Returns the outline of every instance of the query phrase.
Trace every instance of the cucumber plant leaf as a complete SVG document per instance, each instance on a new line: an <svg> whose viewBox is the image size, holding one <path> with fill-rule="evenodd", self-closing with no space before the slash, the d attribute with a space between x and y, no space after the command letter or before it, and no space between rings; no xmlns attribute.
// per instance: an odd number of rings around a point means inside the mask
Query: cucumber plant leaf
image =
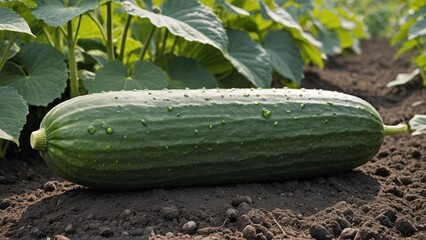
<svg viewBox="0 0 426 240"><path fill-rule="evenodd" d="M14 61L7 61L4 67L0 73L0 86L10 86L16 89L30 105L45 106L57 98L59 98L66 88L68 77L68 71L63 54L50 45L33 42L28 44L24 45L19 53L12 59Z"/></svg>
<svg viewBox="0 0 426 240"><path fill-rule="evenodd" d="M410 81L420 73L420 69L416 68L413 72L406 74L408 73L402 73L397 75L396 79L390 82L385 86L390 87L391 87L405 84Z"/></svg>
<svg viewBox="0 0 426 240"><path fill-rule="evenodd" d="M24 33L32 36L35 37L26 21L14 11L8 8L2 7L0 7L0 31L9 31L21 33Z"/></svg>
<svg viewBox="0 0 426 240"><path fill-rule="evenodd" d="M99 0L86 0L82 1L78 0L66 0L68 1L60 0L37 0L37 7L32 11L36 18L42 20L50 26L57 27L65 25L69 21L82 14L90 10L92 10L98 7L101 1Z"/></svg>
<svg viewBox="0 0 426 240"><path fill-rule="evenodd" d="M257 43L251 39L248 33L237 30L229 30L227 31L229 42L228 50L229 54L225 56L232 64L238 72L244 76L257 87L267 88L271 87L272 77L272 68L269 62L269 56L267 52Z"/></svg>
<svg viewBox="0 0 426 240"><path fill-rule="evenodd" d="M22 129L26 121L26 117L28 113L28 108L27 104L23 98L14 88L4 86L0 88L0 138L3 139L15 142L19 147L19 136Z"/></svg>
<svg viewBox="0 0 426 240"><path fill-rule="evenodd" d="M196 60L184 57L177 57L170 60L168 64L168 73L172 80L170 84L169 83L169 88L183 88L187 87L192 89L205 88L216 88L216 80L214 76L204 67L199 63Z"/></svg>
<svg viewBox="0 0 426 240"><path fill-rule="evenodd" d="M84 86L90 93L106 91L130 90L155 89L162 89L167 87L168 76L163 70L152 63L139 61L135 63L132 74L129 74L129 70L125 67L121 61L115 60L116 61L109 62L103 65L103 67L98 70L94 79L89 79L83 82Z"/></svg>
<svg viewBox="0 0 426 240"><path fill-rule="evenodd" d="M286 31L269 31L266 35L264 41L264 48L268 53L270 57L270 62L275 71L284 77L291 80L300 86L302 77L303 77L304 64L302 56L299 47L295 44L291 34Z"/></svg>
<svg viewBox="0 0 426 240"><path fill-rule="evenodd" d="M213 13L212 9L195 0L178 1L174 0L166 0L161 6L161 13L155 13L147 10L140 7L132 1L128 0L125 0L121 2L124 9L128 14L142 18L148 18L151 23L158 28L165 27L174 35L179 36L188 41L194 41L211 45L226 54L228 41L225 30L219 18Z"/></svg>
<svg viewBox="0 0 426 240"><path fill-rule="evenodd" d="M221 7L229 13L235 15L240 15L249 16L250 14L250 13L242 8L240 8L227 2L226 0L215 0L214 3L215 6L217 7Z"/></svg>
<svg viewBox="0 0 426 240"><path fill-rule="evenodd" d="M422 19L418 19L410 29L408 32L408 40L411 40L419 36L426 35L426 18L420 18Z"/></svg>
<svg viewBox="0 0 426 240"><path fill-rule="evenodd" d="M14 42L11 47L7 54L6 59L7 60L15 56L20 50L20 49L19 45ZM8 46L9 42L7 39L6 41L0 42L0 56L4 56L3 55L7 49L7 44Z"/></svg>
<svg viewBox="0 0 426 240"><path fill-rule="evenodd" d="M412 130L412 135L415 135L426 134L426 115L425 115L417 114L419 115L415 115L409 122L410 129Z"/></svg>

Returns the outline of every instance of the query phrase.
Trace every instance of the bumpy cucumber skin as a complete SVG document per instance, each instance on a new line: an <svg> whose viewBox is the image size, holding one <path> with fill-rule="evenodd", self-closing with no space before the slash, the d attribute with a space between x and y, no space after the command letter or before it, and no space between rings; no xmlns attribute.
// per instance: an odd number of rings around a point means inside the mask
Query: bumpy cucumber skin
<svg viewBox="0 0 426 240"><path fill-rule="evenodd" d="M124 189L185 186L292 179L328 175L350 170L365 163L377 153L383 143L384 133L383 123L377 111L368 103L356 97L335 92L315 90L261 89L211 89L207 90L177 90L109 92L76 97L57 106L46 115L41 124L47 135L46 149L40 152L49 167L67 180L86 186L107 189Z"/></svg>

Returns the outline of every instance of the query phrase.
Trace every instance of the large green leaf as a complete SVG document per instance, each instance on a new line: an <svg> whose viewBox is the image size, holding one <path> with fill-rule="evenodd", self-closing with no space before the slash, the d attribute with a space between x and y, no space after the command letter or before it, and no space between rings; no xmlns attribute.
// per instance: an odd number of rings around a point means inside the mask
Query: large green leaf
<svg viewBox="0 0 426 240"><path fill-rule="evenodd" d="M168 66L168 71L172 81L169 87L172 88L183 88L188 87L193 89L204 88L216 88L216 81L213 75L205 68L199 63L193 59L182 57L178 57L170 60Z"/></svg>
<svg viewBox="0 0 426 240"><path fill-rule="evenodd" d="M417 20L414 24L410 29L408 33L408 39L410 40L415 38L419 36L426 35L426 18L421 19Z"/></svg>
<svg viewBox="0 0 426 240"><path fill-rule="evenodd" d="M187 42L179 55L194 59L206 68L211 73L216 76L226 75L232 72L233 68L232 64L229 62L219 50L209 45L192 42Z"/></svg>
<svg viewBox="0 0 426 240"><path fill-rule="evenodd" d="M303 74L303 70L304 64L302 56L299 47L295 44L291 34L285 31L269 31L265 37L264 44L264 48L268 53L270 57L270 62L273 67L278 73L286 78L291 80L300 85Z"/></svg>
<svg viewBox="0 0 426 240"><path fill-rule="evenodd" d="M35 37L26 21L14 11L8 8L2 7L0 7L0 31L9 31L23 33L28 34L34 37Z"/></svg>
<svg viewBox="0 0 426 240"><path fill-rule="evenodd" d="M305 32L297 21L293 19L291 15L284 9L278 7L272 10L263 0L259 0L260 6L260 11L264 19L271 20L280 24L288 31L290 32L292 36L296 41L297 45L301 47L302 55L307 63L311 62L320 67L323 67L324 64L321 57L321 53L319 49L321 47L321 43L313 38L311 35Z"/></svg>
<svg viewBox="0 0 426 240"><path fill-rule="evenodd" d="M15 88L24 98L30 105L46 106L55 99L60 97L64 91L67 83L68 75L68 71L63 54L50 45L33 42L25 45L13 60L6 62L5 66L1 72L0 70L0 86L10 86Z"/></svg>
<svg viewBox="0 0 426 240"><path fill-rule="evenodd" d="M267 88L271 87L272 77L272 68L269 63L269 56L267 52L257 43L251 39L248 33L236 30L229 30L227 31L229 42L228 50L229 54L227 57L238 72L244 76L257 87Z"/></svg>
<svg viewBox="0 0 426 240"><path fill-rule="evenodd" d="M199 1L195 0L175 1L177 0L166 0L161 7L161 13L155 13L141 8L132 1L128 0L125 0L121 2L124 9L131 15L143 18L148 18L152 24L158 27L165 27L173 34L184 38L189 41L194 41L211 45L226 54L227 50L227 37L225 31L221 22L209 7L202 5Z"/></svg>
<svg viewBox="0 0 426 240"><path fill-rule="evenodd" d="M47 24L54 27L64 26L67 22L84 13L90 10L92 10L98 7L101 1L102 0L83 0L85 1L77 0L37 0L37 8L33 10L33 14L39 19L43 20Z"/></svg>
<svg viewBox="0 0 426 240"><path fill-rule="evenodd" d="M24 99L18 93L15 89L8 87L0 87L0 138L15 142L18 146L20 141L18 141L21 130L26 121L26 116L28 113L28 107Z"/></svg>
<svg viewBox="0 0 426 240"><path fill-rule="evenodd" d="M121 61L116 60L105 64L96 73L96 77L91 80L87 80L83 82L84 86L90 93L106 91L128 90L157 89L162 89L167 87L167 75L163 70L151 63L139 61L135 63L133 74L129 74L128 70Z"/></svg>
<svg viewBox="0 0 426 240"><path fill-rule="evenodd" d="M233 5L229 3L225 0L215 0L214 3L215 6L217 7L221 7L228 12L234 15L242 15L249 16L250 14L249 12L243 9Z"/></svg>
<svg viewBox="0 0 426 240"><path fill-rule="evenodd" d="M409 122L410 129L412 130L412 135L426 134L426 115L422 115L418 114L420 115L415 115Z"/></svg>

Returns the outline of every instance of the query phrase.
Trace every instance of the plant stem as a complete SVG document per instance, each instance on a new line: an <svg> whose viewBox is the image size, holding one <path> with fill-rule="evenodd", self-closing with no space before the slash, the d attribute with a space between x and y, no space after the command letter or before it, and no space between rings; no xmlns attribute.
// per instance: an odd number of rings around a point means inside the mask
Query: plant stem
<svg viewBox="0 0 426 240"><path fill-rule="evenodd" d="M114 59L113 36L112 38L112 34L113 31L112 26L112 19L113 15L112 10L112 5L111 1L109 1L106 3L107 9L107 20L106 27L107 33L106 44L108 59L109 61L113 61Z"/></svg>
<svg viewBox="0 0 426 240"><path fill-rule="evenodd" d="M175 36L174 42L173 42L171 50L171 54L173 54L176 46L179 39L179 37L177 36Z"/></svg>
<svg viewBox="0 0 426 240"><path fill-rule="evenodd" d="M5 50L0 60L0 70L2 70L2 67L3 69L5 62L6 64L7 58L8 57L11 47L12 49L13 44L17 37L17 33L13 33L13 34L10 40L9 41L8 45L7 45Z"/></svg>
<svg viewBox="0 0 426 240"><path fill-rule="evenodd" d="M120 49L120 53L119 57L121 61L123 61L124 57L126 41L128 32L132 17L131 15L128 15L127 18L123 34L122 39L121 47Z"/></svg>
<svg viewBox="0 0 426 240"><path fill-rule="evenodd" d="M5 157L10 144L10 141L4 139L0 139L0 159L3 159Z"/></svg>
<svg viewBox="0 0 426 240"><path fill-rule="evenodd" d="M142 62L147 51L150 44L152 38L156 30L156 27L153 25L149 34L146 41L145 40L141 55L140 59Z"/></svg>
<svg viewBox="0 0 426 240"><path fill-rule="evenodd" d="M70 97L75 97L79 95L79 86L77 68L77 64L75 56L75 39L73 39L73 29L72 20L70 20L67 24L67 30L68 56L69 73L70 87Z"/></svg>
<svg viewBox="0 0 426 240"><path fill-rule="evenodd" d="M87 13L90 19L96 24L98 28L101 33L102 37L103 38L106 43L107 41L107 34L106 34L104 29L102 25L96 17L95 18L91 12L89 12Z"/></svg>
<svg viewBox="0 0 426 240"><path fill-rule="evenodd" d="M82 17L82 15L80 15L78 21L77 28L75 32L75 34L73 39L74 43L74 46L78 45L77 44L78 34L80 29Z"/></svg>
<svg viewBox="0 0 426 240"><path fill-rule="evenodd" d="M400 124L394 126L384 125L384 131L385 135L390 135L403 134L409 132L409 128L408 125L404 123L400 123Z"/></svg>
<svg viewBox="0 0 426 240"><path fill-rule="evenodd" d="M162 43L161 50L159 56L160 56L164 55L165 47L166 47L166 43L168 35L168 31L166 27L165 30L165 31Z"/></svg>
<svg viewBox="0 0 426 240"><path fill-rule="evenodd" d="M46 26L43 26L43 30L44 34L46 37L46 38L50 45L54 46L56 47L51 35L47 29Z"/></svg>

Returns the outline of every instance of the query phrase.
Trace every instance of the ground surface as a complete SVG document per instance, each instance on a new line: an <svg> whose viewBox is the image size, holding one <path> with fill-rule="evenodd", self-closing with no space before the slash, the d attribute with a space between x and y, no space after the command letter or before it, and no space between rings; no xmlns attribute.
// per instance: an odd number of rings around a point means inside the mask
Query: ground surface
<svg viewBox="0 0 426 240"><path fill-rule="evenodd" d="M52 239L57 235L57 239L148 239L243 239L250 236L259 239L412 239L426 239L426 136L412 136L408 135L387 136L381 150L370 162L351 172L327 177L285 182L257 183L209 187L123 192L103 192L76 186L57 177L38 159L24 161L11 159L0 161L0 239ZM398 73L410 71L407 60L394 60L395 50L388 46L387 40L375 40L362 42L363 56L345 56L329 60L324 71L313 68L306 69L304 88L321 88L341 91L362 97L377 107L387 125L409 120L416 113L426 114L426 89L422 88L419 80L405 86L389 89L385 87L386 83L395 78Z"/></svg>

